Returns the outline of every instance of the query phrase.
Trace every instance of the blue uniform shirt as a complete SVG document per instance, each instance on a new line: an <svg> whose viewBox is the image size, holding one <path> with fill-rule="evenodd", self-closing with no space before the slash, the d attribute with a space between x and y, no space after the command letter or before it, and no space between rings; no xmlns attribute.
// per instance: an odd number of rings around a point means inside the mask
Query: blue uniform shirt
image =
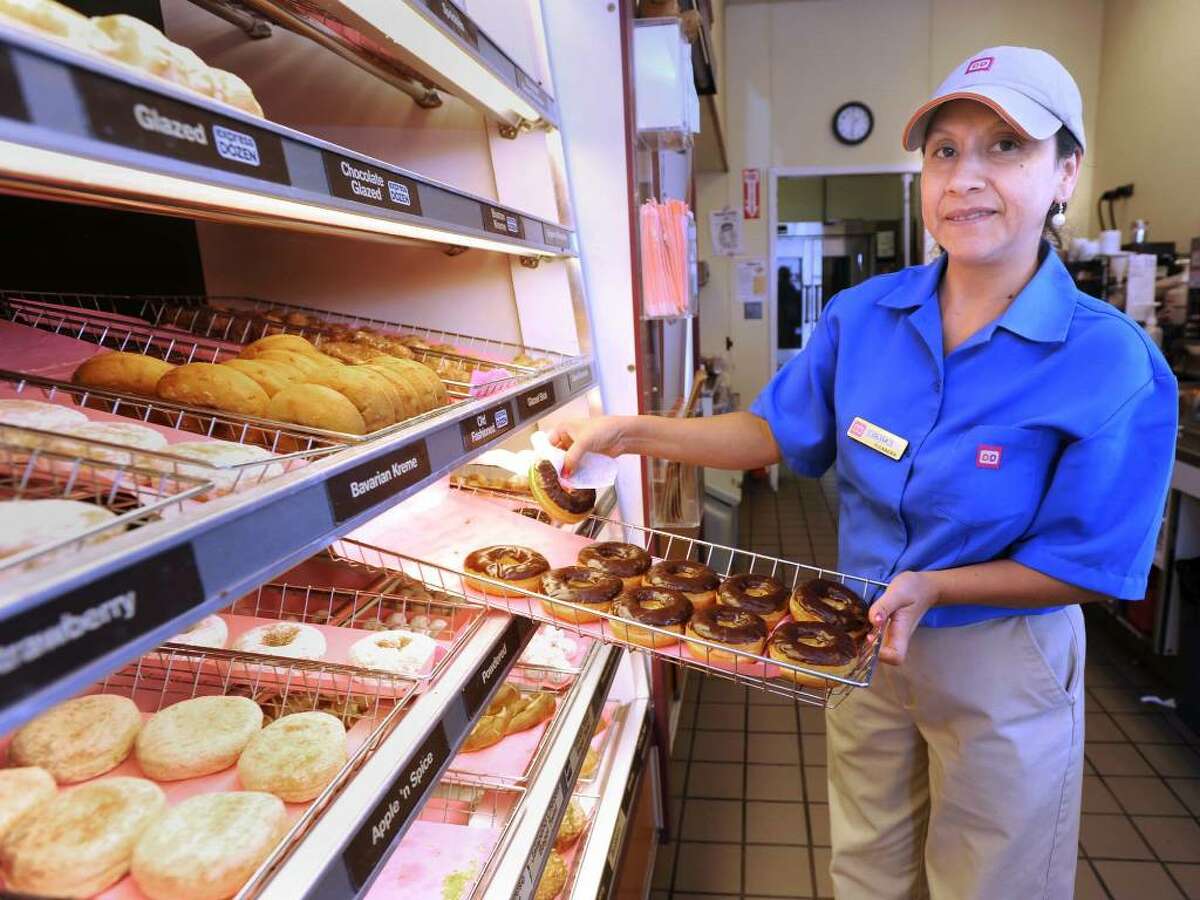
<svg viewBox="0 0 1200 900"><path fill-rule="evenodd" d="M1007 557L1062 581L1123 599L1143 597L1173 463L1177 421L1177 384L1163 357L1136 323L1110 306L1079 292L1058 257L1043 246L1044 258L1035 275L1002 315L945 356L937 291L945 260L877 277L832 298L805 349L778 372L750 410L768 422L786 463L799 474L818 477L836 461L840 500L839 568L843 573L887 581L904 570L945 569ZM948 604L929 611L922 624L936 627L962 625L1005 615L1051 611ZM847 432L856 416L909 442L897 461L848 437Z"/></svg>

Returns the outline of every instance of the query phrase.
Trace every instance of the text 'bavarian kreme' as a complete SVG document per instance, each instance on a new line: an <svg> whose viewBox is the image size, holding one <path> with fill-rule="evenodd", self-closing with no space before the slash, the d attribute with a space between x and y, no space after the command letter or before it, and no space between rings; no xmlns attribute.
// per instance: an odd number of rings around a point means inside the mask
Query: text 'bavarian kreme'
<svg viewBox="0 0 1200 900"><path fill-rule="evenodd" d="M393 462L388 469L381 470L368 478L350 484L351 497L358 498L416 469L420 462L415 458L411 458L401 462Z"/></svg>

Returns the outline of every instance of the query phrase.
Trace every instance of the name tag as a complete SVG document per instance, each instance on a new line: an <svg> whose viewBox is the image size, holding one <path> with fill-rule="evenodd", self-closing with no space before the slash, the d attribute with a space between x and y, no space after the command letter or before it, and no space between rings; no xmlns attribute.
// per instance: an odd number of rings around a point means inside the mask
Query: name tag
<svg viewBox="0 0 1200 900"><path fill-rule="evenodd" d="M847 433L848 437L862 444L895 460L900 460L908 445L908 441L857 416L852 422Z"/></svg>

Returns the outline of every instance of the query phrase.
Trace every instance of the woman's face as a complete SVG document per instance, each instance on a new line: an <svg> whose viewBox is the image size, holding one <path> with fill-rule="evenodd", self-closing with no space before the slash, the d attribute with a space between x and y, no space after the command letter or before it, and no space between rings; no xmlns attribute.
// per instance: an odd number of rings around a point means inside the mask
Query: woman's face
<svg viewBox="0 0 1200 900"><path fill-rule="evenodd" d="M1044 229L1046 214L1054 202L1069 200L1078 176L1079 155L1059 162L1054 138L1038 141L1023 139L1013 127L984 104L969 100L952 100L939 108L926 134L921 182L922 208L925 226L950 257L961 263L998 263L1036 247Z"/></svg>

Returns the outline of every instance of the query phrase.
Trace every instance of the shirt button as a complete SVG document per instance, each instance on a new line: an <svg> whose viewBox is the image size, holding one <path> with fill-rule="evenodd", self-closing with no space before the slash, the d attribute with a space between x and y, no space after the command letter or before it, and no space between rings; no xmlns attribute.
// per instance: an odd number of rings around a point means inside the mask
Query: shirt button
<svg viewBox="0 0 1200 900"><path fill-rule="evenodd" d="M934 380L932 385L933 393L940 393L942 388L942 384L941 380Z"/></svg>

